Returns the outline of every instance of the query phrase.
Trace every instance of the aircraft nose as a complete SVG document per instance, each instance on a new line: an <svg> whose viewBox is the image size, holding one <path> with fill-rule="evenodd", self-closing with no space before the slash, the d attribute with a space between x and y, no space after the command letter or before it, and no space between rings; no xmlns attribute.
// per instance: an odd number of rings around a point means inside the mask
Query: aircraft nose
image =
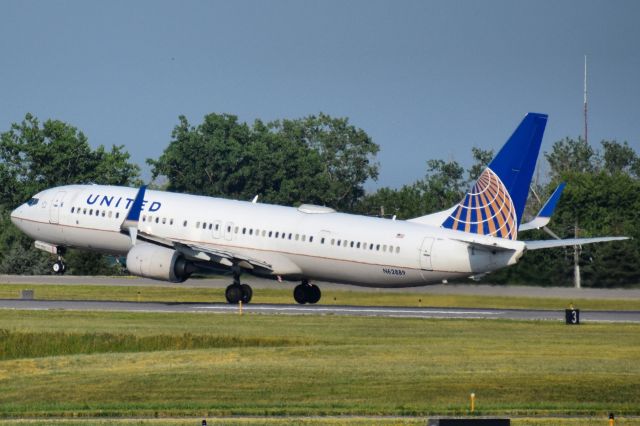
<svg viewBox="0 0 640 426"><path fill-rule="evenodd" d="M11 221L14 225L18 226L18 219L20 218L19 213L20 207L18 207L11 212L10 217Z"/></svg>

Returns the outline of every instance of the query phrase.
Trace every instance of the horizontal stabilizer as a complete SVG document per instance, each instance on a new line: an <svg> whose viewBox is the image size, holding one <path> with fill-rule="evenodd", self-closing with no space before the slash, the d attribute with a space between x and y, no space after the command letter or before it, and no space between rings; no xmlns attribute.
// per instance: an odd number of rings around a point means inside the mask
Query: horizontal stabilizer
<svg viewBox="0 0 640 426"><path fill-rule="evenodd" d="M603 242L625 240L629 239L629 237L598 237L594 238L576 238L572 239L548 240L524 241L527 250L534 250L550 248L572 246L589 244Z"/></svg>
<svg viewBox="0 0 640 426"><path fill-rule="evenodd" d="M540 229L548 224L563 191L566 183L561 183L556 189L541 209L538 214L534 219L527 223L520 225L518 231L525 231L533 229Z"/></svg>

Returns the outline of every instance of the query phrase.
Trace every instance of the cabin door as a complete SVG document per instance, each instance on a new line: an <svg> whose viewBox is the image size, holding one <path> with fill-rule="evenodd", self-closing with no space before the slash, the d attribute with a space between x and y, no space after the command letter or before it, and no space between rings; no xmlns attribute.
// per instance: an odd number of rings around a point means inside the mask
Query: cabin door
<svg viewBox="0 0 640 426"><path fill-rule="evenodd" d="M53 200L50 205L50 223L55 224L59 223L60 211L64 204L63 200L66 192L62 191L58 191L55 196Z"/></svg>
<svg viewBox="0 0 640 426"><path fill-rule="evenodd" d="M423 241L420 251L420 265L421 269L430 271L433 270L432 265L432 250L434 239L430 237L426 237Z"/></svg>

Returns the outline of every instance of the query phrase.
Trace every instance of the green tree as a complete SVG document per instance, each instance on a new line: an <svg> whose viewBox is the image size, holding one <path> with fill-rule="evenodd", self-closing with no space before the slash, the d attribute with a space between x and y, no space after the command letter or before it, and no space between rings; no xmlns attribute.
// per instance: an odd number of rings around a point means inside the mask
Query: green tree
<svg viewBox="0 0 640 426"><path fill-rule="evenodd" d="M0 232L0 236L4 249L0 256L0 271L6 273L42 273L45 263L48 271L48 255L34 250L32 241L13 227L8 218L10 211L36 193L47 188L67 184L91 182L101 184L126 185L139 184L139 167L129 161L129 155L122 146L114 146L108 151L102 145L94 150L90 147L86 136L71 125L58 120L47 120L41 124L38 119L31 114L27 114L21 123L13 123L9 130L0 134L0 203L3 226ZM79 273L83 273L84 269L69 262L69 267Z"/></svg>
<svg viewBox="0 0 640 426"><path fill-rule="evenodd" d="M357 202L364 194L363 184L369 179L376 180L378 176L379 166L375 159L380 147L362 130L350 125L347 118L334 118L320 112L318 116L313 115L297 120L285 120L275 123L276 130L288 139L299 140L319 155L323 169L322 182L328 184L329 188L325 194L325 203L343 210L353 210Z"/></svg>
<svg viewBox="0 0 640 426"><path fill-rule="evenodd" d="M565 173L576 172L592 173L598 171L601 166L601 159L599 153L595 150L580 137L577 139L565 138L565 139L555 142L550 153L544 153L551 169L550 174L551 180L555 182Z"/></svg>
<svg viewBox="0 0 640 426"><path fill-rule="evenodd" d="M611 174L620 173L634 174L637 178L640 168L640 162L637 155L634 150L630 147L626 141L621 144L616 141L611 141L603 140L601 143L603 150L604 170Z"/></svg>
<svg viewBox="0 0 640 426"><path fill-rule="evenodd" d="M472 149L472 156L475 163L469 168L468 172L469 182L472 183L476 181L489 164L494 157L494 153L493 150L484 150L480 148L474 147Z"/></svg>
<svg viewBox="0 0 640 426"><path fill-rule="evenodd" d="M159 176L166 176L169 190L207 195L246 199L259 195L263 201L288 205L304 202L320 203L349 211L364 193L363 185L366 180L377 178L377 166L372 160L378 149L365 132L350 125L346 119L336 119L324 114L301 119L276 121L266 124L258 120L252 126L238 122L236 116L224 114L208 114L201 125L192 126L183 115L172 133L172 140L158 160L149 159L154 179Z"/></svg>

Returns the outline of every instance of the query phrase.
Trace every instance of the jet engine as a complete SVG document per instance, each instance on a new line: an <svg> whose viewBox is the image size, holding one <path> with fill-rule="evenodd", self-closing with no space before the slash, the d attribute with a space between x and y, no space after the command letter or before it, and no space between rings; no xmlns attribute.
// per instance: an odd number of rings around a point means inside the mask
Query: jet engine
<svg viewBox="0 0 640 426"><path fill-rule="evenodd" d="M138 243L129 250L126 260L126 267L131 274L143 277L178 283L186 280L190 276L194 269L193 265L185 259L182 254L173 249L147 243Z"/></svg>

